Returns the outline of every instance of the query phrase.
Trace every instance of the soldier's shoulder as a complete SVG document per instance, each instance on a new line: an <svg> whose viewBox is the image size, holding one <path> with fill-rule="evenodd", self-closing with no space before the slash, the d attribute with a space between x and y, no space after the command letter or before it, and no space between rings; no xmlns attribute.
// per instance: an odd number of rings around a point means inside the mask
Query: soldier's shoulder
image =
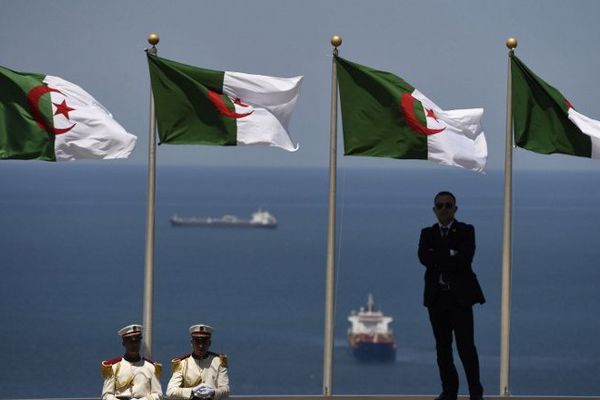
<svg viewBox="0 0 600 400"><path fill-rule="evenodd" d="M109 360L105 360L101 362L102 366L111 366L121 361L122 359L122 357L116 357L114 358Z"/></svg>
<svg viewBox="0 0 600 400"><path fill-rule="evenodd" d="M101 373L102 377L106 379L107 378L111 376L112 376L113 372L112 366L118 363L122 360L122 357L116 357L114 358L109 360L105 360L101 362Z"/></svg>
<svg viewBox="0 0 600 400"><path fill-rule="evenodd" d="M158 379L160 376L162 372L162 367L163 367L161 363L144 357L144 360L149 363L154 367L154 372Z"/></svg>
<svg viewBox="0 0 600 400"><path fill-rule="evenodd" d="M173 358L171 361L171 368L172 372L176 372L177 371L181 368L181 364L184 360L188 359L191 355L191 353L189 353Z"/></svg>
<svg viewBox="0 0 600 400"><path fill-rule="evenodd" d="M209 355L219 360L222 367L227 368L228 364L228 358L227 354L223 353L218 353L209 351Z"/></svg>
<svg viewBox="0 0 600 400"><path fill-rule="evenodd" d="M154 365L162 365L161 363L145 357L143 359L148 362Z"/></svg>
<svg viewBox="0 0 600 400"><path fill-rule="evenodd" d="M192 354L190 353L189 353L173 358L171 362L173 363L176 362L181 362L181 361L190 357L191 357Z"/></svg>

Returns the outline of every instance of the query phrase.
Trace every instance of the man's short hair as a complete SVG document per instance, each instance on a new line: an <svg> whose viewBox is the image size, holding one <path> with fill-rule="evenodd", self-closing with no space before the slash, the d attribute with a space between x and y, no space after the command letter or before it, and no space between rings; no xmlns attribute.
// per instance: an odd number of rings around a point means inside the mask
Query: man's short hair
<svg viewBox="0 0 600 400"><path fill-rule="evenodd" d="M437 199L440 196L450 196L453 200L454 204L456 204L456 198L451 192L447 191L439 191L434 198L434 203L436 198Z"/></svg>

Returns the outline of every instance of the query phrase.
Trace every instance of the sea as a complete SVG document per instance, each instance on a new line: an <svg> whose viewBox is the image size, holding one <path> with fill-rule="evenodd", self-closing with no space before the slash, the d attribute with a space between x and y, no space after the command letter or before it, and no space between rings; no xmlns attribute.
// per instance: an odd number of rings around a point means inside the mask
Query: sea
<svg viewBox="0 0 600 400"><path fill-rule="evenodd" d="M157 174L154 293L153 359L165 364L161 383L166 390L172 358L190 352L188 326L202 322L216 327L211 350L228 354L232 395L322 394L328 175L326 168L279 168L159 166ZM57 163L6 161L0 167L0 399L71 397L98 397L101 391L100 362L123 354L117 330L126 324L142 323L147 174L146 167L109 162ZM454 192L458 201L457 219L475 225L477 245L474 265L488 302L474 307L476 341L486 395L499 393L503 177L501 170L478 174L454 168L406 169L400 161L394 168L341 168L338 172L333 394L437 394L440 390L433 337L422 299L424 269L416 255L420 228L434 224L433 195L442 189ZM514 171L510 371L510 392L521 395L600 395L600 175L593 171ZM346 337L350 312L364 306L371 292L377 307L394 318L392 325L398 345L396 362L386 364L361 364L351 356ZM260 207L278 218L277 229L243 229L170 226L170 216L248 216ZM457 355L462 394L467 393L463 371Z"/></svg>

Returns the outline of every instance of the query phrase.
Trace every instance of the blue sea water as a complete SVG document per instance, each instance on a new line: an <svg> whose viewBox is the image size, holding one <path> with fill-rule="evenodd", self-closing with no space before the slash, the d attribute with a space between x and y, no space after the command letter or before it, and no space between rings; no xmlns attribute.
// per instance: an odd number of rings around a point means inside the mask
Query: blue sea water
<svg viewBox="0 0 600 400"><path fill-rule="evenodd" d="M160 167L157 179L156 240L153 358L164 363L163 389L169 379L169 359L189 351L188 325L201 322L216 326L212 349L229 355L232 394L320 394L322 386L323 335L327 204L327 170L319 169ZM116 331L125 324L142 321L146 191L146 169L110 163L49 163L3 162L0 171L0 356L0 398L97 396L101 391L100 361L120 355L123 351ZM342 394L430 394L439 392L433 337L422 301L423 268L415 256L420 229L433 223L432 194L449 188L459 197L457 218L476 225L477 249L474 266L489 302L475 307L476 335L486 393L498 393L501 271L502 205L502 175L497 172L479 175L450 168L407 170L400 167L392 169L340 169L338 180L338 243L333 393ZM594 395L600 394L600 318L600 269L599 265L600 175L592 172L514 172L514 245L512 287L511 386L513 394ZM365 303L368 293L373 293L376 303L395 319L392 325L399 345L396 363L381 365L361 365L350 356L346 342L347 314ZM171 214L195 216L248 215L260 206L279 218L277 230L170 227ZM466 392L461 370L462 394Z"/></svg>

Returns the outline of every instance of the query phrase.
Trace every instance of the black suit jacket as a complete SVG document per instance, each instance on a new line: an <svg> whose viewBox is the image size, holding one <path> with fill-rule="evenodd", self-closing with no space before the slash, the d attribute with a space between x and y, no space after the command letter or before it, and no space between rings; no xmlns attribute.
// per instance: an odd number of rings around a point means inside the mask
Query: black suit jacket
<svg viewBox="0 0 600 400"><path fill-rule="evenodd" d="M421 263L426 267L425 278L424 305L430 307L435 301L440 288L439 279L441 274L444 282L448 283L459 304L471 306L476 303L484 304L485 300L483 293L476 276L472 269L472 261L475 251L475 235L473 226L454 220L446 238L442 238L439 226L437 223L430 227L422 229L419 242L418 256ZM451 249L455 254L451 255Z"/></svg>

